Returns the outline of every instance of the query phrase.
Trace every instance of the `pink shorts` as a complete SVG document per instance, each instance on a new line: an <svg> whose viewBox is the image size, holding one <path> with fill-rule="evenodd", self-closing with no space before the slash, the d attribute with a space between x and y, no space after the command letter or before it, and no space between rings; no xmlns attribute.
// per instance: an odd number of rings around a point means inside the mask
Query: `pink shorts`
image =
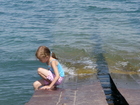
<svg viewBox="0 0 140 105"><path fill-rule="evenodd" d="M55 75L50 71L48 71L48 74L47 79L51 81L53 81L55 77ZM63 79L63 77L60 77L55 84L56 85L58 85L62 83ZM50 83L48 81L44 80L45 85L48 85Z"/></svg>

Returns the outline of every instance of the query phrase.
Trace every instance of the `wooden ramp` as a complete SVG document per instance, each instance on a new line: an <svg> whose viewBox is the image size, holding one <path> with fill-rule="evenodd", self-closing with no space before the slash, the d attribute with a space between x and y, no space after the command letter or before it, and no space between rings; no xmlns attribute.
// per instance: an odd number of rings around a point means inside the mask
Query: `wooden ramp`
<svg viewBox="0 0 140 105"><path fill-rule="evenodd" d="M59 90L51 91L41 90L35 91L34 95L32 97L29 102L24 105L108 105L106 101L106 97L105 96L102 88L99 81L97 79L95 75L90 76L84 77L85 76L79 77L75 77L71 79L72 78L67 77L62 85L57 89Z"/></svg>
<svg viewBox="0 0 140 105"><path fill-rule="evenodd" d="M138 74L119 74L111 73L111 76L118 90L125 99L129 105L140 105L140 75Z"/></svg>

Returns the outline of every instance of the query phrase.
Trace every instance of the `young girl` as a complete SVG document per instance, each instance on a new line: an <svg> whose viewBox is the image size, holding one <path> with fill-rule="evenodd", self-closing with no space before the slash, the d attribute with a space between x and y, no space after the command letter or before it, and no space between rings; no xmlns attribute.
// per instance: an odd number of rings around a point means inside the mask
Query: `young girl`
<svg viewBox="0 0 140 105"><path fill-rule="evenodd" d="M38 68L38 70L37 70L39 75L43 78L39 80L34 82L33 85L34 89L36 90L41 89L45 89L49 90L50 89L54 89L56 85L59 85L62 81L64 77L64 75L65 75L62 67L59 62L58 62L56 57L55 54L50 51L49 48L48 48L45 46L40 46L37 50L35 56L36 54L36 56L42 63L46 63L48 67L47 69L42 68Z"/></svg>

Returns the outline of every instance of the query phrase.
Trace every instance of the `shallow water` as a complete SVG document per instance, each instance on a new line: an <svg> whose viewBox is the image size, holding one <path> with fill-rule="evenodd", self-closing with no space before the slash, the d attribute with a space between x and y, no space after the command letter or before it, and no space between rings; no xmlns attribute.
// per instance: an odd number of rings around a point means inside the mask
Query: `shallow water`
<svg viewBox="0 0 140 105"><path fill-rule="evenodd" d="M84 74L88 74L96 72L96 56L99 54L103 54L106 61L107 61L108 67L110 71L116 70L123 71L132 71L139 72L140 70L139 62L140 62L140 19L140 4L139 0L70 0L61 0L57 1L41 0L25 0L27 1L19 0L1 0L0 3L1 4L0 9L0 52L0 75L1 79L0 84L0 103L3 105L23 105L29 100L33 93L32 83L36 80L41 78L36 74L36 69L39 67L45 67L45 65L37 61L34 55L35 51L40 45L44 45L48 46L51 50L55 52L59 59L65 69L65 72L70 75Z"/></svg>

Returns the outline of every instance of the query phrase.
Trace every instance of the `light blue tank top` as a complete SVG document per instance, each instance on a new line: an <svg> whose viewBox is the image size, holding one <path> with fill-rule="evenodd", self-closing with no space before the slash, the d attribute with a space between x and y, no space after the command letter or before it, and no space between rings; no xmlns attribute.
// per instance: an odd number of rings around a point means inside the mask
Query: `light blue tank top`
<svg viewBox="0 0 140 105"><path fill-rule="evenodd" d="M57 67L58 69L59 75L62 77L66 76L65 75L64 71L60 63L55 59L51 60L50 63L51 65L52 61L56 60L58 63ZM50 70L54 75L54 71L53 68L49 65L46 66L48 66L48 70Z"/></svg>

